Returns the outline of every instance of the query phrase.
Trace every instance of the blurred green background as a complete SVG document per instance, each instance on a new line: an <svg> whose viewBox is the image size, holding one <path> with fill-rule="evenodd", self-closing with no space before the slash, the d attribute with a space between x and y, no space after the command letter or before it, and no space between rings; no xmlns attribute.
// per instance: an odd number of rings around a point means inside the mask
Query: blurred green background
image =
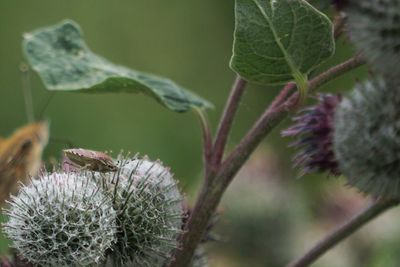
<svg viewBox="0 0 400 267"><path fill-rule="evenodd" d="M92 0L80 1L76 0L62 1L49 0L35 1L0 1L0 135L5 137L27 122L21 84L22 76L18 66L24 61L21 50L22 34L43 26L51 25L67 18L75 20L83 29L87 43L93 51L115 63L140 70L168 77L214 103L216 108L208 113L214 130L235 75L227 66L231 55L232 35L234 25L233 0L215 1L152 0L118 1ZM221 218L223 242L210 246L211 266L280 266L303 251L331 227L323 227L339 209L365 202L355 191L342 188L343 181L327 180L322 176L308 176L300 180L294 179L296 171L292 170L290 160L293 150L286 148L289 141L281 139L277 129L268 138L240 175L241 186L230 189L222 205L225 215ZM192 200L202 176L201 134L195 115L190 113L178 114L168 110L144 95L110 94L100 95L56 92L43 116L51 122L51 136L56 139L66 139L77 147L111 151L115 154L121 150L149 155L153 159L160 158L166 165L170 165L184 190ZM237 143L279 89L249 85L229 141L230 148ZM362 257L334 250L342 256L332 258L351 257L351 265L339 265L333 261L326 261L318 266L397 266L388 264L381 265L381 261L396 262L389 251L380 247L369 254L372 258L367 265ZM328 84L323 91L348 91L357 79L363 79L366 74L366 68L360 68ZM51 94L44 87L36 74L32 72L32 87L36 117ZM349 57L354 51L345 39L339 39L337 54L319 69L324 69ZM59 159L62 150L67 145L62 142L50 142L45 152L44 160ZM382 241L383 246L393 247L400 240ZM352 246L346 243L350 249L363 251L359 244ZM345 209L343 213L343 221L350 212ZM336 208L325 210L325 204ZM312 1L320 7L327 5ZM288 120L279 129L288 125Z"/></svg>
<svg viewBox="0 0 400 267"><path fill-rule="evenodd" d="M227 66L231 55L232 35L234 25L233 8L234 1L184 1L180 0L164 1L160 0L126 1L50 1L30 2L18 1L0 1L0 32L2 39L0 50L0 93L0 133L4 136L10 135L14 129L26 123L25 107L21 87L21 74L19 70L19 64L24 61L21 49L22 34L40 27L54 24L66 18L73 19L80 24L84 32L86 41L93 51L116 63L168 77L197 93L215 104L216 109L209 112L210 121L215 128L235 75ZM159 158L172 167L185 189L197 181L202 170L201 153L201 136L196 118L192 113L178 114L170 111L157 104L154 100L142 95L114 94L97 95L62 92L57 92L46 109L45 116L51 123L51 136L57 139L67 139L76 146L100 150L111 150L117 153L120 149L147 154L152 158ZM238 117L230 143L236 144L273 96L278 92L279 88L273 88L249 86ZM32 84L35 110L37 117L50 94L44 87L36 74L32 72ZM51 142L46 151L45 157L59 157L60 151L66 144ZM340 51L333 61L340 61L350 53ZM331 88L339 88L336 83L331 83ZM279 143L280 153L286 153ZM341 83L340 88L346 87Z"/></svg>

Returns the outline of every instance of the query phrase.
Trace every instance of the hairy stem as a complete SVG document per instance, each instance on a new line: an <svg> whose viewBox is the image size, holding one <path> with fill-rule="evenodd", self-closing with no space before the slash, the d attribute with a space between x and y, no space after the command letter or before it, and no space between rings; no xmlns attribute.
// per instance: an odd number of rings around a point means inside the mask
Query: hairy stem
<svg viewBox="0 0 400 267"><path fill-rule="evenodd" d="M175 251L175 258L170 262L170 267L188 267L194 252L203 235L208 222L215 211L225 190L237 173L247 160L250 155L264 138L282 121L287 117L289 113L298 107L299 93L292 93L291 87L284 89L286 95L280 94L261 116L250 130L241 141L230 155L226 158L215 172L211 172L205 181L198 197L193 211L185 227L185 232L181 237L181 249ZM329 81L365 63L365 62L360 56L356 56L343 63L330 69L311 80L308 86L310 92L314 91L319 87ZM283 104L282 99L287 99Z"/></svg>
<svg viewBox="0 0 400 267"><path fill-rule="evenodd" d="M211 163L214 169L219 165L222 159L225 148L234 117L238 109L240 101L244 92L247 82L241 78L242 77L237 76L233 85L231 91L218 127L218 130L216 134L216 137L213 148L213 153Z"/></svg>
<svg viewBox="0 0 400 267"><path fill-rule="evenodd" d="M345 73L366 63L366 61L362 56L361 54L356 54L356 55L344 62L333 67L322 73L310 81L309 89L311 93L321 86L326 83L333 79L338 77Z"/></svg>
<svg viewBox="0 0 400 267"><path fill-rule="evenodd" d="M369 206L351 219L347 222L342 225L329 234L308 251L304 255L288 264L287 267L304 267L308 266L330 249L359 229L370 221L377 217L387 210L398 205L400 202L398 199L394 199L390 200L386 200L376 201Z"/></svg>

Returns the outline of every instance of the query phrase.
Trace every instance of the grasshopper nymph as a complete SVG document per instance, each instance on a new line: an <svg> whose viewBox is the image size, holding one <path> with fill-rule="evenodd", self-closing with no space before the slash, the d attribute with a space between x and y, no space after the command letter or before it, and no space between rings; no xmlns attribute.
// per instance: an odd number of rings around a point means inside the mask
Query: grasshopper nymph
<svg viewBox="0 0 400 267"><path fill-rule="evenodd" d="M65 157L63 163L63 167L65 171L72 170L86 169L87 170L99 172L114 172L118 170L118 168L111 157L105 153L97 151L90 150L79 148L69 149L63 150Z"/></svg>

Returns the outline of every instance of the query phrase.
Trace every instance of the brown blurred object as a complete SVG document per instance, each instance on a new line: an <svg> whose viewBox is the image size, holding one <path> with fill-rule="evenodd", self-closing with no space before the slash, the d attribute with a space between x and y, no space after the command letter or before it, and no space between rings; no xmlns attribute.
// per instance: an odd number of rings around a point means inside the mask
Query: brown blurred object
<svg viewBox="0 0 400 267"><path fill-rule="evenodd" d="M27 263L21 260L16 253L16 252L14 249L11 257L5 257L0 259L0 267L33 267L33 265L29 263Z"/></svg>
<svg viewBox="0 0 400 267"><path fill-rule="evenodd" d="M14 194L18 192L19 182L26 183L30 176L34 176L37 175L42 164L42 160L41 160L43 149L47 144L49 136L49 127L47 122L35 122L37 123L32 123L18 129L7 139L0 139L0 205L3 205L5 201L9 198L10 194Z"/></svg>
<svg viewBox="0 0 400 267"><path fill-rule="evenodd" d="M335 184L330 184L324 188L321 188L321 194L320 199L317 200L318 204L317 208L315 211L315 215L318 219L320 224L327 230L332 228L342 223L350 218L355 214L359 212L362 208L366 206L370 200L362 195L356 193L348 188L343 186L342 184L337 183Z"/></svg>

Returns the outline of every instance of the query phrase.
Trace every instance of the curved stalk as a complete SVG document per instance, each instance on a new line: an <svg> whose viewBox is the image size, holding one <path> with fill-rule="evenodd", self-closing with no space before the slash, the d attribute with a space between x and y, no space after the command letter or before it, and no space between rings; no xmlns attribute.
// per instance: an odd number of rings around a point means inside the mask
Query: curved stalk
<svg viewBox="0 0 400 267"><path fill-rule="evenodd" d="M209 122L206 116L202 110L200 108L194 107L193 109L199 120L202 130L203 136L203 155L206 168L206 173L208 170L208 164L207 164L210 160L212 152L212 136Z"/></svg>
<svg viewBox="0 0 400 267"><path fill-rule="evenodd" d="M396 206L400 203L399 199L393 199L391 200L384 200L376 201L369 206L351 219L336 229L319 242L302 256L288 264L287 267L305 267L311 264L326 252L369 222L380 215L387 210Z"/></svg>
<svg viewBox="0 0 400 267"><path fill-rule="evenodd" d="M222 159L225 148L234 117L238 109L240 101L245 90L247 82L239 76L237 76L233 85L227 102L217 130L216 137L213 147L213 153L212 158L210 164L212 164L214 169L219 165Z"/></svg>

